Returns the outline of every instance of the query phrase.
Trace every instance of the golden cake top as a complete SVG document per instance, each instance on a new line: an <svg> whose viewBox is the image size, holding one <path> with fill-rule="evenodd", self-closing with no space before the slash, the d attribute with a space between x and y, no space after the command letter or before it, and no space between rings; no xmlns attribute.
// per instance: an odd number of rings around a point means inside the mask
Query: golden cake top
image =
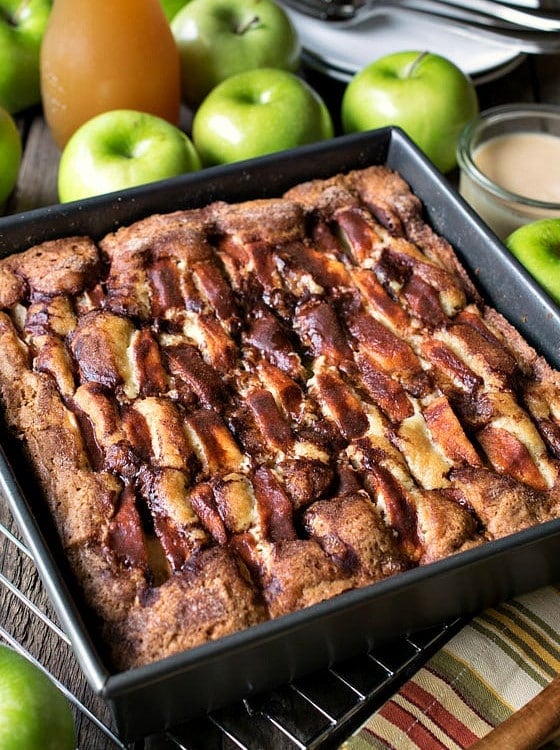
<svg viewBox="0 0 560 750"><path fill-rule="evenodd" d="M168 590L167 628L184 595L204 616L208 632L222 633L227 626L213 627L208 597L200 598L201 577L220 581L218 599L234 591L242 611L232 629L305 606L348 589L445 556L552 517L558 513L558 378L495 311L486 308L447 242L428 228L419 202L399 176L382 166L296 186L283 197L153 216L106 236L98 245L86 238L62 238L0 261L0 346L17 358L14 366L34 396L9 383L6 363L0 370L4 398L12 403L61 404L41 428L46 440L64 433L63 458L50 457L67 486L76 486L78 475L96 497L88 509L58 487L56 514L66 548L79 549L82 576L95 549L113 576L121 579L129 601L112 611L109 592L92 594L107 618L136 631L149 619L155 631L162 628L163 592ZM147 658L141 645L127 663Z"/></svg>

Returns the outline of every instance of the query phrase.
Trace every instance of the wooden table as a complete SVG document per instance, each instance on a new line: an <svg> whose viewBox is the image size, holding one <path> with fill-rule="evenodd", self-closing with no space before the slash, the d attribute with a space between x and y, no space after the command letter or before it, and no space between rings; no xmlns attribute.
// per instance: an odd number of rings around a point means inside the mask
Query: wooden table
<svg viewBox="0 0 560 750"><path fill-rule="evenodd" d="M74 693L104 721L110 724L110 718L104 704L92 695L71 655L69 647L62 644L58 635L54 633L11 593L0 578L0 626L21 643L44 664ZM17 188L3 208L3 214L11 214L51 204L56 202L56 179L59 154L39 110L28 112L20 119L24 143L24 151ZM542 102L560 104L560 55L523 58L517 67L499 79L477 86L481 109L500 104L519 102ZM53 616L32 563L12 542L0 535L1 574ZM101 750L114 746L93 723L78 711L77 718L80 748L84 750ZM339 104L343 85L330 83L325 90L326 101L335 109ZM17 533L5 504L0 497L0 523ZM320 89L326 81L309 74L310 81Z"/></svg>

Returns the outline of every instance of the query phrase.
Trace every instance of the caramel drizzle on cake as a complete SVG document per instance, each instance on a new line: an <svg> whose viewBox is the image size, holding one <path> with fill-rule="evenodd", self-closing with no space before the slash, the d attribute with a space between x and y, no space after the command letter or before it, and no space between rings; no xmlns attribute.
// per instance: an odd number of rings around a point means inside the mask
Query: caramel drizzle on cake
<svg viewBox="0 0 560 750"><path fill-rule="evenodd" d="M98 244L82 236L47 242L0 261L0 385L7 421L23 441L48 500L65 549L88 600L103 622L105 637L118 669L145 663L558 516L560 440L559 377L480 296L449 246L422 218L422 206L399 175L381 166L296 186L283 197L152 216L104 237Z"/></svg>

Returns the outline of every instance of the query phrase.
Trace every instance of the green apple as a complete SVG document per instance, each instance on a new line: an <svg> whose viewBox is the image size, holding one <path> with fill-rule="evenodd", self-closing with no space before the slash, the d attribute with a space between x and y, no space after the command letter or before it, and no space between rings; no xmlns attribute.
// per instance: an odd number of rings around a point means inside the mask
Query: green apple
<svg viewBox="0 0 560 750"><path fill-rule="evenodd" d="M170 23L174 17L177 13L189 0L160 0L162 6L166 17Z"/></svg>
<svg viewBox="0 0 560 750"><path fill-rule="evenodd" d="M27 659L8 646L0 645L0 749L5 750L73 750L76 746L76 736L73 716L68 701L48 676Z"/></svg>
<svg viewBox="0 0 560 750"><path fill-rule="evenodd" d="M286 11L272 0L190 0L172 19L171 28L177 43L181 62L181 73L183 100L193 108L220 82L237 73L256 68L277 68L290 71L297 71L300 59L299 37Z"/></svg>
<svg viewBox="0 0 560 750"><path fill-rule="evenodd" d="M466 123L478 113L479 107L476 91L470 78L450 60L439 55L417 51L403 51L386 55L369 64L355 74L344 91L341 107L342 128L347 133L394 125L401 127L407 134L424 152L440 171L447 172L456 166L456 148L459 136Z"/></svg>
<svg viewBox="0 0 560 750"><path fill-rule="evenodd" d="M73 134L62 151L58 172L58 192L60 201L64 202L81 199L167 178L199 169L201 165L199 157L191 141L183 131L162 118L146 113L133 110L112 110L98 115L87 121Z"/></svg>
<svg viewBox="0 0 560 750"><path fill-rule="evenodd" d="M556 303L560 305L560 217L533 221L514 230L505 240L506 246Z"/></svg>
<svg viewBox="0 0 560 750"><path fill-rule="evenodd" d="M51 8L51 0L0 0L0 105L12 113L18 112L28 107L39 103L41 99L40 88L39 62L40 46L47 24Z"/></svg>
<svg viewBox="0 0 560 750"><path fill-rule="evenodd" d="M0 203L3 203L12 191L17 181L22 152L21 138L15 122L9 112L0 107Z"/></svg>
<svg viewBox="0 0 560 750"><path fill-rule="evenodd" d="M333 137L333 123L329 112L321 97L301 78L287 71L263 68L240 73L225 80L212 90L194 114L192 129L193 142L205 166L228 163L260 156Z"/></svg>

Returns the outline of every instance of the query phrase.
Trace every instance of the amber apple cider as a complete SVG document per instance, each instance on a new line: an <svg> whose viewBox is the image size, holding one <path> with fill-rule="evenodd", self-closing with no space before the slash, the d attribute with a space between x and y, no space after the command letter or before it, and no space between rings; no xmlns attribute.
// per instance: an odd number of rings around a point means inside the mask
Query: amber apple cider
<svg viewBox="0 0 560 750"><path fill-rule="evenodd" d="M94 0L55 0L41 49L41 76L42 98L46 119L56 143L62 148L76 129L87 120L104 111L127 108L153 113L178 125L180 112L180 73L178 51L159 0L120 0L113 2Z"/></svg>

